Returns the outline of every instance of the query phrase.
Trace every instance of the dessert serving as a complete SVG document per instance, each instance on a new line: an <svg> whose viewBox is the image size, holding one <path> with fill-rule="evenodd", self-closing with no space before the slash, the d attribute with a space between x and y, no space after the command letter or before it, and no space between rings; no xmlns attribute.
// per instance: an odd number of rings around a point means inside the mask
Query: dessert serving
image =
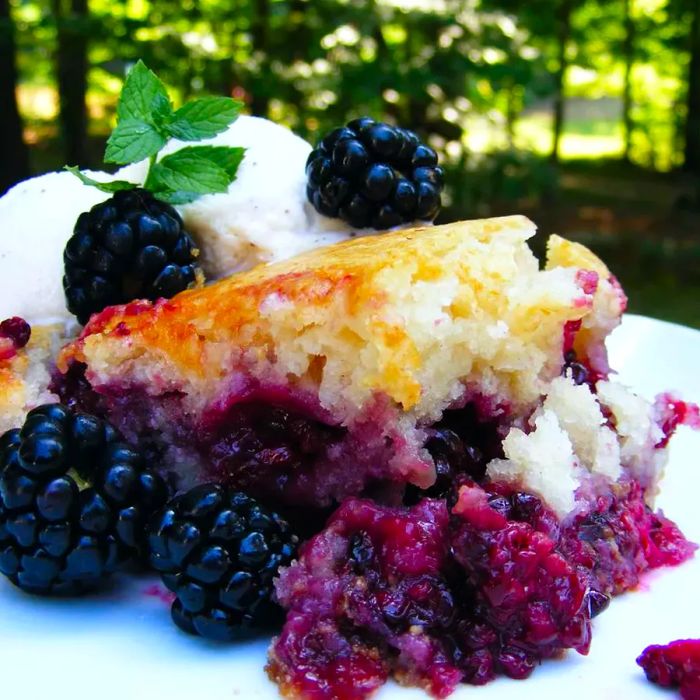
<svg viewBox="0 0 700 700"><path fill-rule="evenodd" d="M125 166L112 180L102 174L64 173L110 195L76 216L73 232L63 230L65 305L84 328L36 362L34 380L20 361L28 332L17 318L0 327L10 350L0 364L8 380L33 391L0 393L0 419L7 430L0 443L0 570L17 586L33 593L74 593L97 587L127 561L156 570L173 595L172 618L185 632L231 643L259 633L273 635L266 672L285 697L336 700L367 698L390 677L445 698L461 683L483 684L500 675L523 680L544 660L590 649L593 618L651 569L684 563L696 548L654 504L672 435L680 424L700 427L698 407L670 393L649 402L614 380L604 342L625 311L626 295L604 263L585 247L552 235L542 267L527 245L536 227L522 215L435 226L443 177L435 152L407 130L362 117L327 135L315 149L293 144L305 162L280 174L295 224L278 220L254 173L244 182L245 161L257 150L249 128L236 131L237 106L214 97L152 119L148 110L168 98L156 78L140 63L127 79L106 157Z"/></svg>

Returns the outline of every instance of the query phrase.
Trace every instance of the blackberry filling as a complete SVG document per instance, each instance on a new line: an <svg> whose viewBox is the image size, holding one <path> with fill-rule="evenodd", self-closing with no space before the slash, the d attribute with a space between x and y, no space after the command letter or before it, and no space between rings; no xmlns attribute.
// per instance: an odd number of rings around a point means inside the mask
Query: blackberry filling
<svg viewBox="0 0 700 700"><path fill-rule="evenodd" d="M25 320L19 317L12 317L0 322L0 361L12 359L20 349L26 346L29 341L31 334L31 327Z"/></svg>
<svg viewBox="0 0 700 700"><path fill-rule="evenodd" d="M65 374L57 376L52 387L67 403L108 415L124 436L158 466L174 492L200 482L216 482L247 493L276 509L314 508L315 513L324 513L350 495L370 494L383 503L414 503L425 495L454 497L453 483L463 477L482 479L489 459L502 456L500 442L510 420L505 411L490 419L475 403L445 413L441 422L421 431L430 457L415 454L416 449L400 432L395 408L379 400L348 426L333 425L308 397L294 395L288 390L261 387L249 393L245 401L221 402L203 414L198 422L191 421L183 405L184 395L172 391L155 399L143 388L102 387L98 394L84 376L85 367L75 362ZM403 479L398 481L390 465L401 459L412 466ZM419 478L426 483L425 489L410 483ZM296 523L297 515L288 515Z"/></svg>
<svg viewBox="0 0 700 700"><path fill-rule="evenodd" d="M529 676L542 659L557 657L569 648L586 655L590 642L590 619L603 610L611 596L635 586L642 571L666 564L676 564L690 557L694 549L671 522L647 509L638 486L630 484L566 527L536 496L494 485L482 487L472 482L461 486L457 502L450 512L444 499L426 499L411 508L390 508L366 500L350 499L331 518L326 529L302 546L298 564L283 571L276 588L278 599L288 611L286 626L271 648L268 672L286 694L323 698L366 698L392 674L404 683L421 686L437 697L446 697L460 681L480 685L502 674L518 680Z"/></svg>
<svg viewBox="0 0 700 700"><path fill-rule="evenodd" d="M440 421L427 430L429 437L424 445L435 462L436 478L435 483L427 489L420 489L410 484L407 488L403 503L410 505L425 497L438 498L447 498L452 506L456 498L456 485L464 479L479 481L484 478L488 462L495 458L503 457L502 445L503 426L498 420L482 418L475 404L471 403L459 409L453 409L445 411Z"/></svg>
<svg viewBox="0 0 700 700"><path fill-rule="evenodd" d="M636 661L644 671L648 680L657 685L667 688L679 688L681 697L685 700L698 700L700 696L700 640L694 639L676 640L666 645L653 645L646 648Z"/></svg>

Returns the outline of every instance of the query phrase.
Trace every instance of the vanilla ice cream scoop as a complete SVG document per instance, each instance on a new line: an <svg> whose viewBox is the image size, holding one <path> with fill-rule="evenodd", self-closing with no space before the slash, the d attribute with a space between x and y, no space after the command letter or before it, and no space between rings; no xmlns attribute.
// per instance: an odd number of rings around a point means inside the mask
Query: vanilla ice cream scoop
<svg viewBox="0 0 700 700"><path fill-rule="evenodd" d="M312 248L333 243L355 235L354 230L338 220L331 220L318 214L307 201L305 168L311 145L288 129L269 120L241 115L226 131L197 145L236 146L247 148L235 179L226 193L206 195L189 204L177 207L183 218L185 226L200 248L200 261L208 279L218 278L259 264L283 259ZM149 165L145 161L118 173L117 177L137 178L143 183ZM161 156L193 144L173 140L161 151Z"/></svg>
<svg viewBox="0 0 700 700"><path fill-rule="evenodd" d="M225 193L206 195L189 204L178 207L188 231L195 240L200 251L200 262L208 279L214 279L264 263L280 260L310 249L374 231L357 232L340 220L327 218L317 213L307 200L305 165L312 146L288 129L265 119L241 115L225 132L199 144L244 147L246 152L235 179ZM111 196L81 182L69 172L58 172L31 179L19 184L0 199L0 276L3 293L0 297L0 319L18 315L33 323L67 321L73 318L66 308L62 285L64 249L79 215ZM120 179L142 185L147 175L148 163L144 161L123 168L113 176L103 172L87 173L96 180ZM173 139L166 145L159 157L191 145Z"/></svg>
<svg viewBox="0 0 700 700"><path fill-rule="evenodd" d="M67 310L62 286L63 266L63 252L79 215L110 196L92 187L85 186L73 175L67 172L54 172L21 182L0 198L0 276L2 287L0 298L0 320L13 316L20 316L32 324L69 321L74 318ZM109 179L107 173L88 173L96 179Z"/></svg>

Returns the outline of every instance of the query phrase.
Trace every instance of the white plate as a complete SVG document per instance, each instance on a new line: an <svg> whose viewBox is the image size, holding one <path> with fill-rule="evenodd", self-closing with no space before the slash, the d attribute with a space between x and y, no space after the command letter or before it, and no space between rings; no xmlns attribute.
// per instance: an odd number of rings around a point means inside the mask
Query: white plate
<svg viewBox="0 0 700 700"><path fill-rule="evenodd" d="M168 605L154 593L154 579L119 580L111 592L83 600L57 601L28 597L15 589L5 580L0 581L0 699L5 700L69 700L192 700L275 700L279 695L264 673L267 640L240 646L221 646L184 635L170 622ZM588 658L570 652L564 660L544 663L527 682L502 679L482 688L463 686L452 696L453 700L488 700L512 697L521 700L619 700L623 698L659 700L670 697L646 682L634 659L647 644L700 635L700 608L696 598L700 585L700 557L678 568L656 571L645 579L641 590L616 599L608 611L595 621L593 646ZM621 368L620 379L648 397L667 389L679 390L689 400L700 401L700 332L648 318L629 316L609 342L613 366ZM659 503L692 540L700 541L700 466L700 434L682 428L672 443L671 458ZM376 700L428 700L424 692L388 684L376 696Z"/></svg>

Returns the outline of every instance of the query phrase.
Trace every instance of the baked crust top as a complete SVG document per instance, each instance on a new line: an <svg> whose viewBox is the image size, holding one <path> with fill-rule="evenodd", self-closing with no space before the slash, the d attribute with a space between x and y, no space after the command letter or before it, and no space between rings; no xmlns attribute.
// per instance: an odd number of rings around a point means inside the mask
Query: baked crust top
<svg viewBox="0 0 700 700"><path fill-rule="evenodd" d="M174 389L186 392L195 406L216 396L222 382L239 371L268 383L298 386L318 395L322 407L345 415L361 408L375 393L386 395L402 410L433 418L464 393L464 386L512 405L530 404L542 394L543 385L561 372L565 324L585 319L587 342L599 344L619 318L624 306L613 286L600 291L611 277L603 263L585 248L554 237L550 242L548 267L542 271L526 243L536 228L526 217L512 216L406 230L351 240L233 276L200 289L183 292L172 299L109 308L91 319L80 338L60 352L57 368L64 373L72 361L85 362L92 387L114 382L139 383L155 394ZM596 320L602 307L607 315Z"/></svg>

